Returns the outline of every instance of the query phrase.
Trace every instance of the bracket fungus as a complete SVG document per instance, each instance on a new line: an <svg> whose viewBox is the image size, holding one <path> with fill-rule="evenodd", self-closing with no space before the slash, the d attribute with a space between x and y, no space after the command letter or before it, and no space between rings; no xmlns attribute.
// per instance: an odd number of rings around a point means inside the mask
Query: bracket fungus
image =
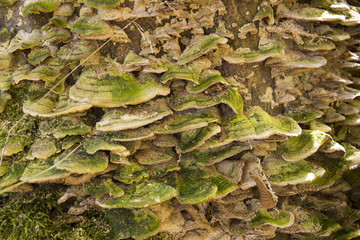
<svg viewBox="0 0 360 240"><path fill-rule="evenodd" d="M288 212L280 210L274 210L270 211L262 210L251 220L250 225L250 226L255 227L268 224L281 228L287 227L292 225L294 221L294 215L290 212Z"/></svg>
<svg viewBox="0 0 360 240"><path fill-rule="evenodd" d="M61 182L61 180L67 177L71 174L69 171L61 169L57 169L55 168L50 170L45 173L41 172L47 169L53 165L53 161L43 160L37 160L29 163L27 167L25 169L20 179L22 181L27 181L30 183L35 183L56 182Z"/></svg>
<svg viewBox="0 0 360 240"><path fill-rule="evenodd" d="M217 46L217 44L223 44L227 43L228 40L214 34L212 35L204 36L198 39L193 39L193 43L186 48L179 57L177 64L181 65L185 64L205 54L209 51L215 49Z"/></svg>
<svg viewBox="0 0 360 240"><path fill-rule="evenodd" d="M41 12L48 13L52 12L57 8L59 7L61 2L58 0L27 0L26 2L25 0L24 6L22 9L22 16L25 17L30 13L34 13L37 14Z"/></svg>
<svg viewBox="0 0 360 240"><path fill-rule="evenodd" d="M111 199L98 199L96 203L101 207L110 208L142 208L150 206L155 204L159 204L170 199L175 196L176 190L170 186L161 183L146 181L132 186L128 189L126 189L124 196Z"/></svg>
<svg viewBox="0 0 360 240"><path fill-rule="evenodd" d="M304 159L317 151L320 147L322 145L329 139L329 135L321 131L311 131L303 130L300 136L294 137L283 143L279 146L279 150L282 152L282 156L284 160L291 162L295 162Z"/></svg>
<svg viewBox="0 0 360 240"><path fill-rule="evenodd" d="M56 168L66 170L72 173L84 174L85 173L90 173L92 174L100 172L106 169L108 165L108 159L106 155L100 153L96 153L92 155L87 153L85 149L80 148L75 150L74 147L64 151L54 161ZM68 156L70 152L74 152L72 155Z"/></svg>
<svg viewBox="0 0 360 240"><path fill-rule="evenodd" d="M125 108L119 108L106 112L100 121L96 123L96 129L100 131L118 131L128 129L133 129L141 127L147 125L163 118L173 113L172 112L165 102L164 98L160 98L155 100L151 100L140 105L133 106L129 106Z"/></svg>
<svg viewBox="0 0 360 240"><path fill-rule="evenodd" d="M43 159L45 160L54 155L57 151L56 142L54 139L48 138L39 138L41 139L37 139L30 147L30 149L27 154L26 159Z"/></svg>
<svg viewBox="0 0 360 240"><path fill-rule="evenodd" d="M255 1L215 0L80 0L76 1L42 0L0 0L0 220L0 233L10 239L43 239L47 238L76 239L146 239L159 233L154 239L350 239L359 237L360 204L359 200L360 168L360 43L359 39L360 6L357 0L271 0ZM19 198L31 201L31 211L20 213ZM49 215L49 208L55 221L43 223L39 221ZM55 207L49 199L61 197ZM23 223L19 216L28 216L29 222ZM47 206L34 213L43 202ZM4 192L27 192L25 195ZM18 226L25 226L24 231L19 231ZM16 208L16 217L10 217Z"/></svg>
<svg viewBox="0 0 360 240"><path fill-rule="evenodd" d="M100 74L93 70L89 70L83 72L74 86L70 88L70 94L69 92L70 99L80 102L92 104L92 105L102 107L118 107L137 104L147 101L158 95L169 95L169 88L158 83L154 77L148 74L144 74L136 78L131 74L124 74L109 75L111 74L97 76Z"/></svg>
<svg viewBox="0 0 360 240"><path fill-rule="evenodd" d="M239 48L234 51L227 56L224 57L224 60L228 61L229 63L238 64L261 62L268 58L273 57L279 57L285 55L285 47L284 43L280 40L273 39L269 39L264 37L264 38L260 39L259 45L258 47L258 51L254 51L248 48Z"/></svg>

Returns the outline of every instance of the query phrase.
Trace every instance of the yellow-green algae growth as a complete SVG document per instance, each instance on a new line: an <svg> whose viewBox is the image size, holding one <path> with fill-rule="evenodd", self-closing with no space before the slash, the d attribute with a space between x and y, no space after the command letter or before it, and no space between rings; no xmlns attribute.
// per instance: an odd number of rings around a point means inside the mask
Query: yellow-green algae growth
<svg viewBox="0 0 360 240"><path fill-rule="evenodd" d="M315 0L311 1L283 1L185 0L85 0L64 2L56 0L30 0L22 1L0 0L0 143L1 151L0 174L0 235L7 239L277 239L350 239L359 237L360 204L359 199L360 125L359 57L358 28L360 21L360 4L356 1Z"/></svg>

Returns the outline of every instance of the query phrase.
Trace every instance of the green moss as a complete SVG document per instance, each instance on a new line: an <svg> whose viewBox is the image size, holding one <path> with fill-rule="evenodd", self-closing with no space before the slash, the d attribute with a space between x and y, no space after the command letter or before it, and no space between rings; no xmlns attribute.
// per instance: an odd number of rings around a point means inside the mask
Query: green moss
<svg viewBox="0 0 360 240"><path fill-rule="evenodd" d="M108 239L109 226L108 221L103 211L90 210L81 219L72 217L66 214L68 206L58 204L57 200L65 189L58 185L53 185L48 184L41 185L34 191L30 193L10 193L5 196L0 197L0 233L1 239L79 239Z"/></svg>
<svg viewBox="0 0 360 240"><path fill-rule="evenodd" d="M16 123L22 118L24 114L22 110L22 106L26 95L28 90L29 84L22 84L15 87L11 87L9 93L11 94L11 98L8 102L6 106L4 111L0 115L0 124L1 128L0 132L2 132L0 138L5 138L9 130L14 126L14 129L10 132L10 136L15 136L24 138L27 143L30 143L36 134L37 130L38 119L27 115L15 126Z"/></svg>

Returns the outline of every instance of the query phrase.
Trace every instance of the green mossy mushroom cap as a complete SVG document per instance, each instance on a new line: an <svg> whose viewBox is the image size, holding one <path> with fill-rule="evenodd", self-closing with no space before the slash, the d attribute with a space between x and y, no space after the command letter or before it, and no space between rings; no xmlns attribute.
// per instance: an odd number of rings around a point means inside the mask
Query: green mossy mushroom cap
<svg viewBox="0 0 360 240"><path fill-rule="evenodd" d="M263 210L258 212L256 216L251 220L250 225L252 227L257 227L268 224L271 225L282 228L290 226L294 223L294 215L290 212L279 210L275 210L269 211Z"/></svg>
<svg viewBox="0 0 360 240"><path fill-rule="evenodd" d="M70 90L70 99L79 102L93 104L91 105L102 107L121 107L121 106L137 104L147 101L158 95L169 95L169 88L159 84L153 76L145 74L140 76L137 78L130 74L109 75L105 75L98 78L98 74L95 70L89 70L82 73L74 86Z"/></svg>
<svg viewBox="0 0 360 240"><path fill-rule="evenodd" d="M24 150L25 146L28 145L28 139L24 136L10 136L6 144L5 145L5 140L3 137L0 141L0 145L2 149L2 152L3 156L11 156L20 152Z"/></svg>
<svg viewBox="0 0 360 240"><path fill-rule="evenodd" d="M133 129L144 126L161 119L173 113L172 112L165 102L163 98L158 99L149 101L144 103L140 105L132 106L125 108L119 108L105 113L101 120L96 123L96 129L100 131L118 131L128 129Z"/></svg>
<svg viewBox="0 0 360 240"><path fill-rule="evenodd" d="M181 111L194 108L197 109L209 107L220 104L220 103L224 103L228 105L237 113L241 113L243 110L243 101L241 96L236 88L230 88L219 91L214 91L207 94L203 93L195 94L190 94L184 91L177 91L168 99L168 103L171 108L176 111Z"/></svg>
<svg viewBox="0 0 360 240"><path fill-rule="evenodd" d="M107 150L117 152L124 152L128 149L125 146L118 142L114 141L109 137L99 135L95 135L85 141L83 145L85 149L88 154L93 154L98 151L101 150Z"/></svg>
<svg viewBox="0 0 360 240"><path fill-rule="evenodd" d="M281 151L283 159L290 162L295 162L306 158L317 151L320 147L322 145L329 139L329 135L321 131L303 130L300 136L294 137L283 143L279 147L279 151Z"/></svg>
<svg viewBox="0 0 360 240"><path fill-rule="evenodd" d="M108 210L108 215L111 220L112 224L112 230L110 234L116 239L125 239L131 237L137 239L144 239L153 235L157 233L160 227L161 223L161 218L153 212L149 210L143 209L129 209L123 208L121 209Z"/></svg>
<svg viewBox="0 0 360 240"><path fill-rule="evenodd" d="M184 204L199 204L204 202L215 197L217 192L218 188L214 183L205 180L199 179L195 182L191 181L192 180L182 179L180 178L178 181L178 190L179 194L178 197L180 202Z"/></svg>
<svg viewBox="0 0 360 240"><path fill-rule="evenodd" d="M206 166L214 164L237 154L243 151L250 149L250 146L248 142L242 142L238 143L233 143L216 148L195 150L189 153L188 153L198 164Z"/></svg>
<svg viewBox="0 0 360 240"><path fill-rule="evenodd" d="M34 160L29 163L20 179L22 181L26 181L30 183L39 183L52 182L56 182L70 175L71 173L65 170L58 169L54 168L48 171L44 172L42 172L46 170L54 164L53 161L49 160Z"/></svg>
<svg viewBox="0 0 360 240"><path fill-rule="evenodd" d="M117 197L121 197L125 194L124 193L123 189L115 184L111 179L96 179L96 180L90 183L84 185L83 188L84 192L89 195L92 195L98 198L106 194L109 194L110 196Z"/></svg>
<svg viewBox="0 0 360 240"><path fill-rule="evenodd" d="M16 35L10 42L9 46L7 47L7 51L9 52L13 52L19 49L27 49L41 45L42 41L44 40L44 36L43 35L40 31L36 30L33 31L29 33L22 30L16 34Z"/></svg>
<svg viewBox="0 0 360 240"><path fill-rule="evenodd" d="M165 163L171 160L173 157L172 158L173 153L171 148L162 148L152 147L148 149L141 149L137 151L134 155L134 157L137 161L139 164L146 165L153 165L158 164Z"/></svg>
<svg viewBox="0 0 360 240"><path fill-rule="evenodd" d="M6 173L7 174L2 175L0 179L0 189L15 183L21 178L28 164L29 163L22 162L22 163L14 165L11 166Z"/></svg>
<svg viewBox="0 0 360 240"><path fill-rule="evenodd" d="M86 35L95 34L101 34L106 32L110 30L111 29L110 25L105 22L100 20L100 19L88 17L82 17L77 20L70 26L70 30L73 32Z"/></svg>
<svg viewBox="0 0 360 240"><path fill-rule="evenodd" d="M219 112L218 112L217 108L205 108L207 109L202 109L195 111L185 111L176 113L164 119L153 124L151 127L155 133L160 134L171 134L180 132L199 128L204 127L211 123L216 122L220 120Z"/></svg>
<svg viewBox="0 0 360 240"><path fill-rule="evenodd" d="M84 174L88 173L92 174L100 172L106 169L108 165L108 159L106 155L100 153L96 153L92 155L88 154L85 149L81 148L76 149L73 147L67 150L66 150L55 159L54 162L56 164L56 168L66 170L72 173ZM70 152L74 152L71 154L70 156Z"/></svg>
<svg viewBox="0 0 360 240"><path fill-rule="evenodd" d="M261 44L259 42L259 49L258 51L254 51L248 48L239 48L234 51L234 52L229 54L228 56L224 57L224 60L228 61L230 63L236 64L251 63L264 61L266 59L272 57L277 57L285 55L285 45L282 41L270 40L268 42Z"/></svg>
<svg viewBox="0 0 360 240"><path fill-rule="evenodd" d="M149 173L147 169L145 167L138 164L134 162L129 162L130 164L123 165L119 167L118 168L114 173L113 177L114 179L128 184L132 184L132 183L141 181L142 179L147 178L149 177Z"/></svg>
<svg viewBox="0 0 360 240"><path fill-rule="evenodd" d="M179 146L178 148L181 153L191 152L191 151L196 149L205 143L208 139L222 131L219 125L215 124L209 124L209 125L203 128L196 129L182 132L178 134L179 136Z"/></svg>
<svg viewBox="0 0 360 240"><path fill-rule="evenodd" d="M56 118L42 122L39 127L40 130L43 135L48 135L52 134L55 138L59 139L63 138L67 136L80 135L89 133L91 131L91 127L82 122L83 121L78 118L74 118L68 116L64 117Z"/></svg>
<svg viewBox="0 0 360 240"><path fill-rule="evenodd" d="M190 45L183 51L178 60L178 64L181 65L185 64L203 55L209 51L216 48L218 43L219 44L225 44L228 40L214 34L201 38L203 39L199 39L191 45Z"/></svg>
<svg viewBox="0 0 360 240"><path fill-rule="evenodd" d="M124 196L119 198L109 199L98 199L96 203L100 206L107 208L142 208L150 206L155 204L159 204L170 199L176 195L176 190L169 186L162 183L147 181L141 182L143 183L136 184L127 189Z"/></svg>
<svg viewBox="0 0 360 240"><path fill-rule="evenodd" d="M225 85L229 85L229 84L225 79L225 78L221 76L221 73L215 70L209 70L204 70L201 74L198 85L194 83L189 82L186 87L186 91L190 93L198 93L202 92L211 86L215 84L216 84L220 83Z"/></svg>
<svg viewBox="0 0 360 240"><path fill-rule="evenodd" d="M0 6L10 6L14 4L17 0L1 0L0 2Z"/></svg>
<svg viewBox="0 0 360 240"><path fill-rule="evenodd" d="M61 2L58 0L27 0L22 10L22 16L25 17L30 13L38 13L42 12L47 13L53 12L59 6Z"/></svg>
<svg viewBox="0 0 360 240"><path fill-rule="evenodd" d="M57 55L60 59L65 60L79 60L88 56L94 52L98 47L98 45L96 41L86 40L81 40L77 41L73 41L61 47L57 53ZM52 41L59 41L60 39L64 39L63 34L67 35L65 34L67 33L63 33L56 31L56 34L61 34L60 36L58 35L52 36L51 34L51 39L55 39ZM46 34L50 34L49 32Z"/></svg>
<svg viewBox="0 0 360 240"><path fill-rule="evenodd" d="M26 158L31 160L36 158L39 159L43 159L45 160L54 155L57 151L56 142L54 139L48 138L43 138L41 139L37 139L30 147L30 149L28 153L27 154Z"/></svg>
<svg viewBox="0 0 360 240"><path fill-rule="evenodd" d="M313 165L312 163L305 160L301 160L296 162L289 162L282 159L281 156L269 155L264 158L263 166L265 173L266 173L271 184L283 186L283 185L294 184L308 183L314 181L317 177L321 177L325 172L325 170L319 166Z"/></svg>

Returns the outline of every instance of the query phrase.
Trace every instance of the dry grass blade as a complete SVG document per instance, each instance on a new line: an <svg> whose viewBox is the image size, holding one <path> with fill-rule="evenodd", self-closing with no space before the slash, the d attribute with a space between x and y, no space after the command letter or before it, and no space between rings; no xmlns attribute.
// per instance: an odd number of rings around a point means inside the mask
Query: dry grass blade
<svg viewBox="0 0 360 240"><path fill-rule="evenodd" d="M147 42L149 45L152 52L154 52L153 45L149 37L150 36L146 36L145 33L144 29L136 22L134 22L134 25L137 29L141 35L144 40L147 41Z"/></svg>
<svg viewBox="0 0 360 240"><path fill-rule="evenodd" d="M259 190L260 198L260 202L263 207L268 208L272 208L276 206L277 202L277 196L272 193L266 186L262 179L257 175L250 174L252 175L249 175L253 178L256 183Z"/></svg>

